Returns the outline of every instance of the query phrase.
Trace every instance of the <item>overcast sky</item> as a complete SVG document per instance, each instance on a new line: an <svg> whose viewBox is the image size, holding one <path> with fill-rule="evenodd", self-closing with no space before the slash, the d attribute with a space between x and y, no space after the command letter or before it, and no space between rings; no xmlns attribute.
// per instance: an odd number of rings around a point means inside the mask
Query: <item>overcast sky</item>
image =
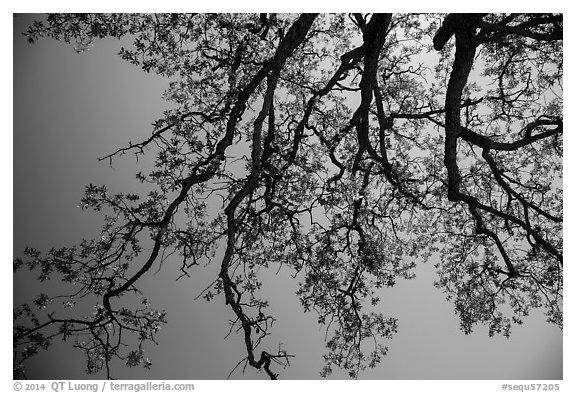
<svg viewBox="0 0 576 393"><path fill-rule="evenodd" d="M85 54L76 54L70 45L43 38L31 46L20 33L32 22L29 15L14 18L14 127L13 136L14 256L19 256L26 245L45 250L53 246L69 246L97 234L101 217L96 214L82 211L77 207L85 184L106 184L112 192L126 192L139 184L134 179L137 164L131 156L115 162L113 169L96 159L132 141L137 141L147 137L152 129L151 124L171 105L160 98L167 82L154 75L147 74L115 56L120 44L114 39L99 41ZM452 306L441 291L433 287L434 274L433 263L418 267L416 280L398 282L397 288L383 292L382 310L385 314L399 318L399 330L394 339L387 342L389 353L377 368L361 374L360 378L377 379L562 379L562 332L555 326L546 323L543 314L535 311L522 326L514 326L510 340L499 336L488 338L487 329L479 327L471 336L462 334ZM153 366L151 371L120 366L114 370L113 376L122 379L223 379L245 355L241 336L233 334L225 340L232 314L221 299L209 303L193 299L217 276L217 262L204 270L196 270L192 279L175 281L179 274L179 262L167 263L158 274L146 276L142 288L155 307L168 310L168 322L158 337L159 347L148 347ZM283 343L283 347L296 356L290 368L278 371L282 379L318 379L324 351L323 331L317 326L315 314L303 314L295 294L296 286L287 271L269 275L268 292L272 310L276 310L277 326L273 338ZM58 345L29 362L27 374L30 379L85 379L83 353ZM18 273L14 282L14 304L29 301L39 290L33 277ZM238 370L232 378L265 379L248 367L245 374ZM346 374L335 372L333 378L343 378Z"/></svg>

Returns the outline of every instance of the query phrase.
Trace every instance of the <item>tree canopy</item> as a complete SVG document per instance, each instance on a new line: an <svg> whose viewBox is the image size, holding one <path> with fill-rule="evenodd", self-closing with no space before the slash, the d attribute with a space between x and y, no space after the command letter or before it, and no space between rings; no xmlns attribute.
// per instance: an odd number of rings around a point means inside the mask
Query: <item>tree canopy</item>
<svg viewBox="0 0 576 393"><path fill-rule="evenodd" d="M375 367L388 350L383 342L397 332L397 319L379 313L380 296L399 279L413 279L415 266L433 257L439 278L436 283L453 303L463 332L470 333L476 324L488 325L489 334L509 335L514 324L520 324L532 309L543 308L548 321L562 327L562 282L563 16L556 14L52 14L27 29L30 43L45 36L71 43L77 51L86 51L95 39L107 37L128 38L132 44L121 49L118 55L145 70L171 79L165 97L174 105L154 123L150 135L100 158L111 164L125 155L154 156L154 169L136 174L143 193L114 193L100 185L87 185L80 206L102 212L106 221L98 238L44 252L30 248L13 262L15 271L24 266L39 273L39 281L58 278L71 287L69 292L38 295L32 303L14 306L14 377L23 377L25 361L57 339L69 341L86 354L88 374L104 370L110 379L113 362L149 368L153 364L144 351L167 318L139 289L139 281L167 261L180 264L182 280L208 264L217 264L219 273L201 294L206 301L224 301L233 315L230 328L245 345L245 358L238 364L264 370L272 380L293 358L289 348L270 346L271 328L279 311L262 294L264 270L288 269L299 284L296 294L304 312L314 312L326 332L325 377L337 366L356 378L365 367ZM77 305L91 304L90 312Z"/></svg>

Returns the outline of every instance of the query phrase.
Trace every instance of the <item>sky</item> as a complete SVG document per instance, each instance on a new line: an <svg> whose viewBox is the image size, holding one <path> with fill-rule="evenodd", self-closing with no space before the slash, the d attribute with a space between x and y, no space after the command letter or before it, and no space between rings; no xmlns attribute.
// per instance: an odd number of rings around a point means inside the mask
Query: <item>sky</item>
<svg viewBox="0 0 576 393"><path fill-rule="evenodd" d="M146 138L152 130L152 124L170 104L160 99L168 81L151 74L147 74L115 56L120 44L115 38L99 41L86 53L78 54L67 44L44 38L32 46L20 34L32 20L29 15L20 15L14 18L13 57L13 254L18 257L26 245L43 250L56 246L69 246L98 234L101 216L77 208L85 184L106 184L112 192L126 191L139 184L134 178L138 162L128 156L114 162L113 168L97 159L127 144ZM417 280L398 282L397 287L382 294L384 314L399 318L398 334L387 342L389 353L377 368L363 373L359 378L412 380L417 379L515 379L563 379L563 332L546 322L542 313L534 312L522 326L514 326L510 340L499 336L489 338L486 329L479 327L470 336L461 333L453 308L441 291L433 287L434 271L432 261L416 270ZM147 275L142 287L153 305L168 312L168 322L158 337L159 346L148 348L153 365L151 371L138 368L117 367L112 374L121 379L223 379L245 355L241 337L233 334L226 338L232 313L221 301L207 302L193 299L216 277L217 264L194 272L193 278L174 281L179 274L179 262L167 263L158 273ZM295 357L290 368L277 370L283 379L318 379L324 351L323 331L317 326L315 314L303 314L295 294L296 283L289 279L287 270L276 275L270 272L267 291L277 321L274 336ZM85 379L83 353L56 344L51 350L35 357L28 364L28 377L32 379ZM20 273L14 277L14 305L26 301L39 292L38 284L34 278ZM231 378L265 379L265 375L247 368L245 375L238 369ZM345 378L346 374L335 372L332 378Z"/></svg>

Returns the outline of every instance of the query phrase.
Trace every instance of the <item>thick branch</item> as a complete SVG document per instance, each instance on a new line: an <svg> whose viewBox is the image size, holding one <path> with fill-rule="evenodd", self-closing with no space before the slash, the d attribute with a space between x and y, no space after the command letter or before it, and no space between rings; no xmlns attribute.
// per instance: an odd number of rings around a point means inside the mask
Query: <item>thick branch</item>
<svg viewBox="0 0 576 393"><path fill-rule="evenodd" d="M531 133L527 132L525 137L516 141L507 143L505 142L497 142L486 136L481 135L465 127L460 127L460 135L462 139L475 145L483 149L506 151L513 151L529 145L540 140L563 133L563 122L560 120L539 120L532 123L527 129L532 129L538 126L547 125L557 125L557 127L535 135L530 135Z"/></svg>
<svg viewBox="0 0 576 393"><path fill-rule="evenodd" d="M558 27L553 29L550 33L542 33L530 30L525 28L513 26L508 26L497 24L493 24L485 22L481 22L477 25L486 32L492 32L496 33L486 40L491 40L508 35L516 35L540 41L557 41L563 39L563 29Z"/></svg>

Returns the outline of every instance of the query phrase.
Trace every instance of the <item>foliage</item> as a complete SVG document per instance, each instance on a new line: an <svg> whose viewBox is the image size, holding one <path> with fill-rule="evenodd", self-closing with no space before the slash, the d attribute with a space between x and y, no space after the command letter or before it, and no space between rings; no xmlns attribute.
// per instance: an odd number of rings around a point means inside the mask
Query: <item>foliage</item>
<svg viewBox="0 0 576 393"><path fill-rule="evenodd" d="M204 299L224 298L234 316L233 326L244 338L247 364L277 378L274 365L286 365L291 355L284 350L264 351L274 317L262 292L261 270L289 267L300 284L297 294L305 312L315 311L328 336L323 377L339 366L355 378L364 368L376 366L387 350L383 342L397 331L397 319L378 314L379 294L400 279L412 279L415 265L437 256L438 285L454 303L463 331L469 334L477 323L488 325L490 334L509 335L512 323L520 323L532 308L545 308L549 321L562 326L562 15L545 14L411 15L149 14L54 14L30 27L27 33L30 42L46 36L72 43L78 51L86 50L95 38L127 36L133 43L118 55L146 71L172 78L165 97L175 105L156 122L150 138L120 149L102 159L111 161L125 154L156 154L154 170L136 177L155 188L148 195L112 194L103 186L88 185L81 207L106 213L101 237L70 248L53 249L45 254L30 248L14 263L40 272L40 281L57 275L76 290L65 297L40 294L33 303L14 308L15 376L22 376L22 362L57 339L70 340L88 356L87 372L108 371L115 357L131 366L151 367L144 348L166 321L166 312L153 309L146 298L135 308L122 303L129 293L143 297L137 287L140 278L170 255L180 255L182 276L208 262L219 264L219 273ZM92 315L69 316L79 298L95 302Z"/></svg>

